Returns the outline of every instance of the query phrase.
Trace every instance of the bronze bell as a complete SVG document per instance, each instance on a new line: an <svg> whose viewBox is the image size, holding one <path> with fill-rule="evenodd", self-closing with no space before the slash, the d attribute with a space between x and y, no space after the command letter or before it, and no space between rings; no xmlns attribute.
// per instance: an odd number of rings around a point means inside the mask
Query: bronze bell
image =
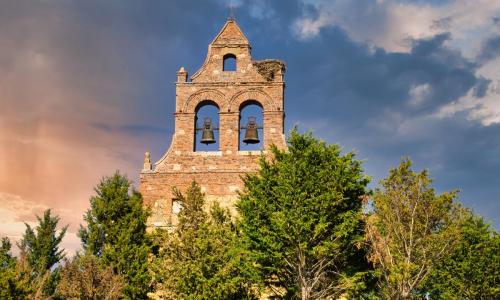
<svg viewBox="0 0 500 300"><path fill-rule="evenodd" d="M203 132L202 133L202 137L200 142L206 144L206 145L215 143L216 141L214 135L214 131L212 125L211 120L208 116L204 119L204 123L202 128Z"/></svg>
<svg viewBox="0 0 500 300"><path fill-rule="evenodd" d="M256 144L260 142L259 138L258 137L258 128L259 128L256 122L256 118L254 117L248 117L248 122L245 128L246 129L245 136L243 140L244 143L249 144Z"/></svg>

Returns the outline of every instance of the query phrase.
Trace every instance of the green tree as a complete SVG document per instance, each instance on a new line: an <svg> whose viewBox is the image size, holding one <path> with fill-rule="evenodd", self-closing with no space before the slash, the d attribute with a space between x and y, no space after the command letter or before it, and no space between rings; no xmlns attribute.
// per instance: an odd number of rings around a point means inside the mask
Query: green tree
<svg viewBox="0 0 500 300"><path fill-rule="evenodd" d="M179 214L179 223L172 233L159 230L155 233L159 250L151 269L154 275L155 287L155 296L161 299L246 299L253 298L252 273L250 273L250 263L239 246L238 232L232 222L228 211L223 209L216 203L212 206L209 213L204 211L204 197L198 185L193 182L185 196L175 189L174 190L176 196L181 202L183 206Z"/></svg>
<svg viewBox="0 0 500 300"><path fill-rule="evenodd" d="M22 276L18 271L17 263L17 259L10 253L11 249L11 242L7 237L3 237L1 241L0 248L0 299L4 299L8 300L13 299L22 299L26 297L29 291L27 288L27 283L30 281L23 280Z"/></svg>
<svg viewBox="0 0 500 300"><path fill-rule="evenodd" d="M90 198L90 208L83 217L88 225L80 227L79 234L85 251L102 259L104 264L112 267L116 274L122 275L126 283L123 296L133 299L144 299L149 289L150 278L147 271L148 259L148 254L150 250L150 240L146 233L146 226L148 211L143 208L141 194L134 190L129 193L131 183L127 178L117 172L113 176L103 178L95 188L96 195Z"/></svg>
<svg viewBox="0 0 500 300"><path fill-rule="evenodd" d="M339 296L360 287L360 279L367 267L363 251L358 249L363 239L362 204L369 178L363 174L360 161L355 160L352 152L342 155L340 147L316 140L311 134L300 134L294 129L288 140L288 151L282 151L273 146L271 150L274 157L270 160L261 159L259 173L244 177L245 189L240 195L240 201L237 205L241 218L241 226L247 248L255 261L255 265L267 286L287 298L320 299Z"/></svg>
<svg viewBox="0 0 500 300"><path fill-rule="evenodd" d="M429 292L432 299L500 299L500 236L497 231L484 221L482 217L473 215L472 212L462 225L461 230L462 238L450 256L438 263L432 271L421 291Z"/></svg>
<svg viewBox="0 0 500 300"><path fill-rule="evenodd" d="M453 191L437 195L434 190L430 187L431 181L426 170L418 173L411 170L411 161L405 158L398 167L390 170L389 177L381 181L381 188L377 189L373 196L373 211L367 220L366 238L370 245L369 259L374 263L381 275L380 287L383 297L389 299L411 299L434 266L441 260L449 256L456 242L460 238L459 225L462 214L460 206L454 202L457 192Z"/></svg>
<svg viewBox="0 0 500 300"><path fill-rule="evenodd" d="M32 291L36 297L49 296L54 293L59 277L59 268L54 268L64 257L64 249L60 249L59 246L67 230L67 226L63 227L58 234L56 233L58 224L60 219L58 216L52 216L50 208L44 212L42 219L37 215L38 224L35 229L26 223L26 230L18 245L21 251L21 260L25 265L23 273L28 273L32 283Z"/></svg>
<svg viewBox="0 0 500 300"><path fill-rule="evenodd" d="M122 277L113 273L112 267L102 265L102 261L95 256L89 253L82 255L78 255L70 260L66 260L64 266L61 270L61 278L57 290L57 295L65 299L98 300L109 300L120 299L124 285Z"/></svg>

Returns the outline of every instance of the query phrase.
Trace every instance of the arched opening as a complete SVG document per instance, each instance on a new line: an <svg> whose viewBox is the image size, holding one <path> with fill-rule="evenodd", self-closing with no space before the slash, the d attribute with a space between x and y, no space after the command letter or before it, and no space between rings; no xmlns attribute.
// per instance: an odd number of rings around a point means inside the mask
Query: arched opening
<svg viewBox="0 0 500 300"><path fill-rule="evenodd" d="M237 61L236 60L236 56L233 54L225 54L223 58L223 71L236 71L236 65Z"/></svg>
<svg viewBox="0 0 500 300"><path fill-rule="evenodd" d="M243 151L262 150L263 148L264 131L263 130L263 110L262 106L258 101L254 100L248 100L241 104L239 109L240 113L239 128L240 128L239 141L239 150Z"/></svg>
<svg viewBox="0 0 500 300"><path fill-rule="evenodd" d="M219 108L216 103L210 100L205 100L199 103L195 111L195 124L194 151L219 151Z"/></svg>

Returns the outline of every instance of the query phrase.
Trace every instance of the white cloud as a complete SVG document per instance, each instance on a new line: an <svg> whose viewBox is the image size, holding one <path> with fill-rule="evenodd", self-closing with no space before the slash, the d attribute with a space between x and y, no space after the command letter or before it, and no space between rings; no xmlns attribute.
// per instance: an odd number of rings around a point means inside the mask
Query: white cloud
<svg viewBox="0 0 500 300"><path fill-rule="evenodd" d="M500 123L500 89L498 81L496 84L489 88L485 96L481 98L477 98L473 93L472 90L464 96L457 100L442 107L435 115L436 117L441 118L451 117L461 112L466 112L468 120L479 121L483 126L488 126L493 124Z"/></svg>
<svg viewBox="0 0 500 300"><path fill-rule="evenodd" d="M303 0L303 2L317 8L319 15L312 16L304 12L303 16L295 21L293 29L299 39L307 39L317 36L322 28L330 26L339 26L355 41L365 43L371 47L377 47L382 48L389 52L406 52L411 50L411 40L431 37L437 34L447 32L451 33L451 39L446 42L449 47L459 50L465 57L474 60L479 53L484 42L490 38L497 36L500 31L500 24L494 22L493 18L500 16L500 1L496 0L456 0L437 5L422 3L401 2L394 0L361 1L339 0ZM500 96L499 92L500 72L500 60L496 59L485 63L476 74L492 81L490 88L485 96L481 98L477 98L472 90L465 96L442 108L436 116L442 117L453 115L460 111L467 111L468 119L480 121L484 126L500 122ZM429 85L419 85L408 91L410 97L409 104L413 106L417 106L425 101L432 91Z"/></svg>
<svg viewBox="0 0 500 300"><path fill-rule="evenodd" d="M431 86L427 83L419 85L417 85L412 87L409 92L409 97L410 97L408 102L410 106L416 107L424 103L429 97L431 93Z"/></svg>
<svg viewBox="0 0 500 300"><path fill-rule="evenodd" d="M25 223L33 227L37 226L35 215L41 215L43 211L49 208L45 205L21 198L21 196L7 193L0 192L0 236L9 238L13 245L11 250L14 255L19 255L19 250L16 245L20 240L26 229ZM77 237L76 232L67 231L63 240L61 243L60 248L65 249L66 255L71 256L80 248L80 239ZM65 225L68 218L68 212L58 210L54 213L62 217L59 223L59 230Z"/></svg>
<svg viewBox="0 0 500 300"><path fill-rule="evenodd" d="M461 112L466 112L468 119L481 122L482 125L487 126L497 123L500 123L500 57L486 65L478 70L478 75L488 78L494 78L487 91L484 97L477 97L472 89L464 96L451 103L444 106L435 114L436 117L441 118L450 117Z"/></svg>
<svg viewBox="0 0 500 300"><path fill-rule="evenodd" d="M350 37L359 42L366 42L393 52L410 50L411 45L407 40L429 37L442 32L451 32L453 39L451 44L464 51L466 55L472 57L476 54L484 38L490 37L498 33L498 28L493 22L493 18L500 14L500 2L495 0L479 0L475 1L457 0L441 5L377 0L379 1L321 0L314 1L304 0L302 1L318 8L318 15L313 17L305 14L294 22L294 30L298 37L306 39L316 36L321 28L329 26L338 26L344 29Z"/></svg>

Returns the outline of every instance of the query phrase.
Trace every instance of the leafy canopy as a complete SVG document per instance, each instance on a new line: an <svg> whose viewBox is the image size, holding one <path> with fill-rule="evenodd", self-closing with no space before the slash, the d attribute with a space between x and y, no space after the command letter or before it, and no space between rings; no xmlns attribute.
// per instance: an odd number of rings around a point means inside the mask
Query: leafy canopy
<svg viewBox="0 0 500 300"><path fill-rule="evenodd" d="M88 253L76 256L72 259L66 260L64 266L61 270L61 278L57 290L57 295L65 299L71 299L94 300L104 299L109 300L120 299L124 285L122 277L113 273L112 268L103 265L102 260L91 254Z"/></svg>
<svg viewBox="0 0 500 300"><path fill-rule="evenodd" d="M416 292L437 262L449 256L456 242L459 238L459 224L463 212L458 204L454 202L457 192L453 191L437 195L430 185L432 181L429 177L427 170L417 173L411 169L411 160L403 159L398 167L390 170L389 176L381 182L381 188L377 189L373 196L373 214L368 218L366 236L370 249L369 258L376 266L381 275L380 287L384 297L392 299L409 299L415 296Z"/></svg>
<svg viewBox="0 0 500 300"><path fill-rule="evenodd" d="M484 221L483 217L475 216L471 211L460 229L462 236L459 242L454 249L451 255L437 264L430 274L422 290L424 293L429 292L432 299L500 299L500 236L497 231Z"/></svg>
<svg viewBox="0 0 500 300"><path fill-rule="evenodd" d="M279 294L283 292L288 297L299 296L303 299L311 299L335 297L355 288L356 279L366 267L362 251L357 247L362 239L363 226L362 219L362 201L369 178L363 174L360 161L355 160L352 152L342 155L339 145L328 145L324 142L316 140L311 134L300 134L294 129L288 140L288 151L283 151L271 146L272 160L261 158L259 174L249 174L244 179L245 189L240 195L240 201L237 206L241 219L241 228L248 248L264 281Z"/></svg>

